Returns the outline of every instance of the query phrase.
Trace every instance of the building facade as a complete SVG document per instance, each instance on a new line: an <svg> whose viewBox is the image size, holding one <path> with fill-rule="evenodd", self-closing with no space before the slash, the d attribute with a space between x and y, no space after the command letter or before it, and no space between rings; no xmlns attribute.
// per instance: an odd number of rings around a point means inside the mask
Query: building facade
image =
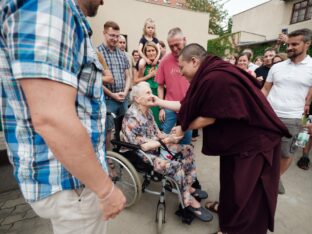
<svg viewBox="0 0 312 234"><path fill-rule="evenodd" d="M174 27L180 27L183 31L187 39L187 43L197 42L206 48L208 38L209 18L209 13L202 13L184 9L182 4L185 1L174 0L168 1L164 0L105 0L105 5L99 8L99 11L96 17L89 19L93 32L92 38L95 47L96 46L103 42L103 26L106 21L111 20L117 22L120 27L120 32L127 37L128 47L129 52L138 48L138 44L143 32L143 26L146 19L151 18L155 20L157 37L159 40L163 40L167 45L167 34L170 29Z"/></svg>
<svg viewBox="0 0 312 234"><path fill-rule="evenodd" d="M257 6L237 14L233 16L233 22L232 33L243 32L244 36L239 41L240 45L264 41L269 41L276 40L277 36L283 30L286 32L290 32L297 29L306 28L312 29L312 0L271 0L269 1Z"/></svg>

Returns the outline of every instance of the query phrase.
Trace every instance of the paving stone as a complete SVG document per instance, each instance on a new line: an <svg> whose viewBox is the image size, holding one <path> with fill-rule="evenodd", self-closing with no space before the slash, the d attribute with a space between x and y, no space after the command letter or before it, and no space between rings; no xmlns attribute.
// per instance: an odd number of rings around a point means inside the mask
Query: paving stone
<svg viewBox="0 0 312 234"><path fill-rule="evenodd" d="M10 197L2 207L2 209L13 207L14 207L21 204L25 204L25 201L23 197L21 197L14 199L10 199Z"/></svg>
<svg viewBox="0 0 312 234"><path fill-rule="evenodd" d="M0 233L3 233L8 234L8 230L13 226L11 225L0 225Z"/></svg>
<svg viewBox="0 0 312 234"><path fill-rule="evenodd" d="M30 209L32 212L32 209L29 204L25 203L26 204L21 204L17 206L16 207L14 211L14 214L25 213L29 211Z"/></svg>
<svg viewBox="0 0 312 234"><path fill-rule="evenodd" d="M27 210L27 212L24 218L26 219L30 219L36 217L38 217L36 213L31 209L29 210Z"/></svg>
<svg viewBox="0 0 312 234"><path fill-rule="evenodd" d="M6 202L9 199L16 199L20 197L21 197L21 193L19 189L15 190L13 190L8 192L2 193L0 193L0 200L1 204L2 202Z"/></svg>
<svg viewBox="0 0 312 234"><path fill-rule="evenodd" d="M21 220L23 220L26 214L27 213L21 213L23 214L18 214L12 215L6 218L2 223L2 225L11 224L12 224Z"/></svg>
<svg viewBox="0 0 312 234"><path fill-rule="evenodd" d="M12 207L10 208L4 209L0 209L0 219L4 219L6 218L14 212L15 208L16 207ZM2 223L0 220L0 224Z"/></svg>

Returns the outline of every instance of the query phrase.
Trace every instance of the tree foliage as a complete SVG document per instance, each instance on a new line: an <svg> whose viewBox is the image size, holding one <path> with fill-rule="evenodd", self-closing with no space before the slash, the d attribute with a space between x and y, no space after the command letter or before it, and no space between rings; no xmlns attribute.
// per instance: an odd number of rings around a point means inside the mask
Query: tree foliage
<svg viewBox="0 0 312 234"><path fill-rule="evenodd" d="M226 2L219 1L215 0L186 0L186 6L187 8L195 11L206 12L210 13L209 26L209 33L219 35L223 35L223 34L228 32L228 29L225 29L225 28L222 24L226 19L228 15L227 11L223 8Z"/></svg>

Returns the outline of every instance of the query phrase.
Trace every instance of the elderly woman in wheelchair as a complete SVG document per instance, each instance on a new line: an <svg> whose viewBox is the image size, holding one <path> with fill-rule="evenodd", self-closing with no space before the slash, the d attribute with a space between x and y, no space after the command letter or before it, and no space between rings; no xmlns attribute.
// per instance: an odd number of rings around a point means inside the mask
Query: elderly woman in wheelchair
<svg viewBox="0 0 312 234"><path fill-rule="evenodd" d="M196 168L193 156L193 147L190 145L181 145L176 143L180 140L174 135L165 134L160 131L153 117L150 107L153 106L153 97L152 92L147 82L141 82L133 87L130 96L132 104L123 118L122 129L123 140L126 142L140 145L142 150L147 154L151 156L153 164L154 170L159 173L173 178L177 183L183 199L183 205L197 217L203 221L211 221L212 215L194 198L206 199L208 196L206 192L192 187L193 182L196 180ZM139 153L138 156L142 157L144 161L147 161L146 156ZM162 146L168 150L168 151L162 149L159 151ZM174 154L178 158L171 159ZM172 154L167 152L173 152Z"/></svg>

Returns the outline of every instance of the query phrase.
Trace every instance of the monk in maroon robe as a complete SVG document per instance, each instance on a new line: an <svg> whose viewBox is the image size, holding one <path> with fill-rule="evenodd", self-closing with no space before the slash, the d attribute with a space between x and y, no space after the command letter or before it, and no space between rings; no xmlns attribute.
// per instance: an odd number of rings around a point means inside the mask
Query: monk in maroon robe
<svg viewBox="0 0 312 234"><path fill-rule="evenodd" d="M279 177L280 147L281 137L290 135L287 129L276 115L259 88L259 82L246 72L214 56L207 56L204 48L197 44L190 44L184 48L179 59L179 64L182 74L192 82L185 98L180 104L179 119L183 131L190 129L203 128L203 143L202 152L207 155L220 155L220 196L218 212L220 229L222 233L253 234L263 234L274 229L274 216L276 207ZM169 108L171 106L163 104L163 107ZM176 127L176 135L178 131Z"/></svg>

